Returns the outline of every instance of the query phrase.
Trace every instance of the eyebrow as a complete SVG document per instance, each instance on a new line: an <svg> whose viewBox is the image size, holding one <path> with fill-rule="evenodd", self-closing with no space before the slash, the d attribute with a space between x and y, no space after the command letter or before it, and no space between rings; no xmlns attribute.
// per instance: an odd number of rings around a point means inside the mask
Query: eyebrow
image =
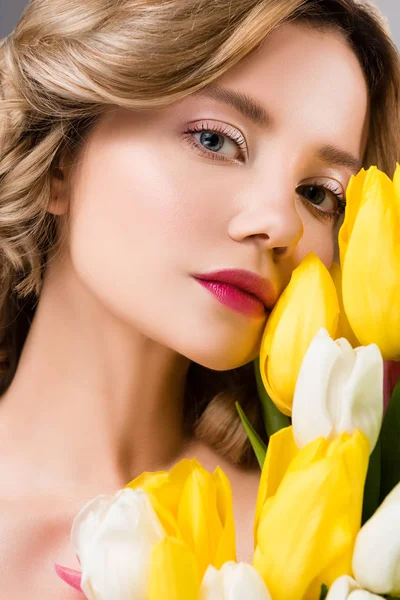
<svg viewBox="0 0 400 600"><path fill-rule="evenodd" d="M362 168L363 162L350 153L339 148L333 145L326 145L319 149L318 154L319 158L324 161L333 164L346 167L357 173Z"/></svg>
<svg viewBox="0 0 400 600"><path fill-rule="evenodd" d="M244 93L228 89L214 83L208 85L193 94L197 96L203 96L211 98L229 105L236 109L237 111L257 125L261 126L263 128L269 128L271 124L270 118L264 107L256 100Z"/></svg>
<svg viewBox="0 0 400 600"><path fill-rule="evenodd" d="M265 108L256 100L245 93L232 90L214 83L212 83L197 91L192 95L208 97L231 106L244 116L255 124L264 129L269 129L272 121ZM329 144L320 148L317 153L318 157L323 161L332 164L346 167L357 173L362 167L362 161L350 153L331 144Z"/></svg>

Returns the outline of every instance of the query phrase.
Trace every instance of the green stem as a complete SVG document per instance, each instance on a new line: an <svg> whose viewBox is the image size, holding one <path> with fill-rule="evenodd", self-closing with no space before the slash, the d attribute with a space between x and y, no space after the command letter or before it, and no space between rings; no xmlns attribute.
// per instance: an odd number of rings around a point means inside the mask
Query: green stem
<svg viewBox="0 0 400 600"><path fill-rule="evenodd" d="M400 481L400 379L399 379L391 396L387 410L384 418L380 435L381 439L381 489L380 500L381 502Z"/></svg>
<svg viewBox="0 0 400 600"><path fill-rule="evenodd" d="M281 429L290 426L290 421L289 417L280 412L271 399L266 390L262 381L259 365L259 356L253 361L258 393L258 395L261 403L264 423L268 438Z"/></svg>

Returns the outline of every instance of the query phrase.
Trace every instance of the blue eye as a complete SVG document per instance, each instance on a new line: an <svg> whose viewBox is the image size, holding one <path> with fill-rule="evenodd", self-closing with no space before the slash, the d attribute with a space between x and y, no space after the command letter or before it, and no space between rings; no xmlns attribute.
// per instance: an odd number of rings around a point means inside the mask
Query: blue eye
<svg viewBox="0 0 400 600"><path fill-rule="evenodd" d="M188 134L188 140L191 145L202 154L208 156L213 159L226 161L239 160L243 163L247 157L247 147L244 137L237 131L226 126L224 127L220 125L206 123L202 123L187 130L183 133ZM223 138L227 138L240 151L239 155L228 157L217 153L227 145ZM200 139L193 138L195 133L200 133Z"/></svg>
<svg viewBox="0 0 400 600"><path fill-rule="evenodd" d="M211 143L209 144L212 146L218 145L218 148L207 148L213 152L217 152L219 150L223 147L224 143L219 143L217 142L221 142L222 136L219 134L215 132L209 131L210 132L204 131L200 133L200 143L205 144Z"/></svg>

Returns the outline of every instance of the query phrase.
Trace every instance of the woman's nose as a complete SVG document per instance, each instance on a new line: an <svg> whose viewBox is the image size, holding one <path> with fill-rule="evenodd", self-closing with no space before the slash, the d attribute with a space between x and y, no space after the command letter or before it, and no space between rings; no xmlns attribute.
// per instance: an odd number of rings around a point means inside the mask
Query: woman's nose
<svg viewBox="0 0 400 600"><path fill-rule="evenodd" d="M303 224L296 207L296 193L293 187L289 188L287 182L285 187L275 190L269 186L265 191L265 184L262 188L248 192L245 198L241 198L242 208L230 222L229 227L229 236L236 241L242 241L248 238L258 237L264 248L270 250L278 250L286 255L292 254L303 234Z"/></svg>

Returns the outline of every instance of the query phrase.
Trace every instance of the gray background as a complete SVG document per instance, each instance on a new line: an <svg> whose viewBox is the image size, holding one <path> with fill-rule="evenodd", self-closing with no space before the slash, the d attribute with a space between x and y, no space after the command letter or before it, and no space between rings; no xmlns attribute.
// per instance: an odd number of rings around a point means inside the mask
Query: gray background
<svg viewBox="0 0 400 600"><path fill-rule="evenodd" d="M0 0L0 38L1 38L9 34L17 22L24 8L28 4L28 0ZM395 42L400 49L400 0L375 0L376 5L378 6L387 18L389 27Z"/></svg>

